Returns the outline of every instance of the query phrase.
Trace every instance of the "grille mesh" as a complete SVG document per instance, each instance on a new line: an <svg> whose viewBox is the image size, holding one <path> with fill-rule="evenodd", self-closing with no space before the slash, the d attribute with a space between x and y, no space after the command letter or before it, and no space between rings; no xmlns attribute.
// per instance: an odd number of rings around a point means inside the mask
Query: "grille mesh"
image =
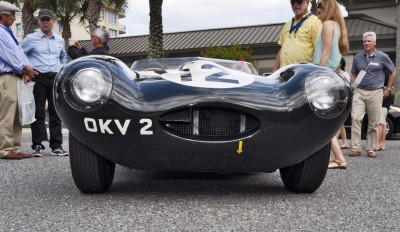
<svg viewBox="0 0 400 232"><path fill-rule="evenodd" d="M194 107L186 110L189 111L188 120L171 120L174 116L168 117L169 120L161 120L161 122L171 133L175 133L181 135L205 137L225 137L241 135L255 130L260 124L257 118L249 114L225 108L217 107Z"/></svg>

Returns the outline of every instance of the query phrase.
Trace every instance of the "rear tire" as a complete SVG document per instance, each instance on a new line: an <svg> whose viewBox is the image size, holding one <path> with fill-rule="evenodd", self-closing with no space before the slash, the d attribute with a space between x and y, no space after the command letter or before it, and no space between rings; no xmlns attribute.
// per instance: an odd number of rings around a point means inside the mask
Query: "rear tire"
<svg viewBox="0 0 400 232"><path fill-rule="evenodd" d="M298 164L288 167L280 169L281 178L286 188L292 192L297 193L311 193L317 190L322 183L325 177L327 171L331 148L331 143L329 142L328 144L307 159Z"/></svg>
<svg viewBox="0 0 400 232"><path fill-rule="evenodd" d="M114 177L115 169L115 164L107 160L94 152L84 145L79 142L70 132L69 137L70 162L72 175L75 183L79 190L84 193L103 193L107 191L110 187L112 183Z"/></svg>

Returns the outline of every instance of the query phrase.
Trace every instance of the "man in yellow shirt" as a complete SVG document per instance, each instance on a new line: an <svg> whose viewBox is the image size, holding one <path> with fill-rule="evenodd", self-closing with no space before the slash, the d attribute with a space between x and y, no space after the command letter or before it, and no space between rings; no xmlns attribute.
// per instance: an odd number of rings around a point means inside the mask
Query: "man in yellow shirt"
<svg viewBox="0 0 400 232"><path fill-rule="evenodd" d="M308 10L310 0L291 0L291 6L295 16L283 26L278 43L281 47L277 55L273 71L290 64L299 63L312 63L313 59L315 44L317 37L320 33L322 25L319 19Z"/></svg>

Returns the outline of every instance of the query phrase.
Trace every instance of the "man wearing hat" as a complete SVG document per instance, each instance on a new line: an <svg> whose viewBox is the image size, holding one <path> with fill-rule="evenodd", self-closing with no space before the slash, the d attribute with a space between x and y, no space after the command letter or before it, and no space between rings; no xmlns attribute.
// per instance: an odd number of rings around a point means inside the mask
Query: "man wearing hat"
<svg viewBox="0 0 400 232"><path fill-rule="evenodd" d="M22 153L20 150L21 146L21 139L22 127L19 121L19 113L17 93L17 81L22 78L28 83L35 74L35 72L29 64L28 59L20 48L18 42L13 33L10 27L15 22L15 11L20 12L21 10L15 6L5 1L0 1L0 85L0 159L18 159L31 157L31 155Z"/></svg>
<svg viewBox="0 0 400 232"><path fill-rule="evenodd" d="M35 115L36 121L31 124L33 157L41 157L42 153L45 148L41 142L46 139L45 114L45 105L47 99L48 105L49 118L50 138L49 145L52 150L51 154L57 156L65 156L69 154L62 147L62 126L61 121L56 112L53 100L53 83L56 75L67 61L67 55L65 49L65 42L63 38L57 34L53 33L52 29L53 23L53 15L51 11L46 9L39 10L38 18L40 30L26 36L21 43L21 47L28 58L33 68L39 73L34 77L35 84L34 89L34 93L36 109Z"/></svg>

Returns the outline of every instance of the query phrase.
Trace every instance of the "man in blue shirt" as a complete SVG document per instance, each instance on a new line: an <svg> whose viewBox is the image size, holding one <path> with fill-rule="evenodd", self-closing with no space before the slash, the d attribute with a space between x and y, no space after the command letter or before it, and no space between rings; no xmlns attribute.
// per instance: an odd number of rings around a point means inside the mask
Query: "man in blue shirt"
<svg viewBox="0 0 400 232"><path fill-rule="evenodd" d="M18 43L10 27L15 22L15 13L16 11L20 12L21 10L8 2L0 1L0 86L0 159L18 159L31 157L31 155L22 153L20 150L21 146L21 139L22 127L19 121L19 114L17 94L17 81L22 78L28 83L35 73L30 66L27 58L18 45Z"/></svg>
<svg viewBox="0 0 400 232"><path fill-rule="evenodd" d="M52 150L52 155L61 156L68 155L68 152L64 151L62 147L62 128L61 121L57 114L54 106L52 90L55 77L62 67L67 61L67 55L65 49L65 42L62 37L52 32L53 20L53 16L51 11L46 9L41 9L38 15L40 30L29 35L21 42L21 46L33 68L39 72L34 79L36 83L34 87L34 93L36 109L35 115L36 121L31 124L33 157L41 157L44 149L42 142L45 138L46 134L45 119L45 109L46 99L48 102L50 137L49 145Z"/></svg>

